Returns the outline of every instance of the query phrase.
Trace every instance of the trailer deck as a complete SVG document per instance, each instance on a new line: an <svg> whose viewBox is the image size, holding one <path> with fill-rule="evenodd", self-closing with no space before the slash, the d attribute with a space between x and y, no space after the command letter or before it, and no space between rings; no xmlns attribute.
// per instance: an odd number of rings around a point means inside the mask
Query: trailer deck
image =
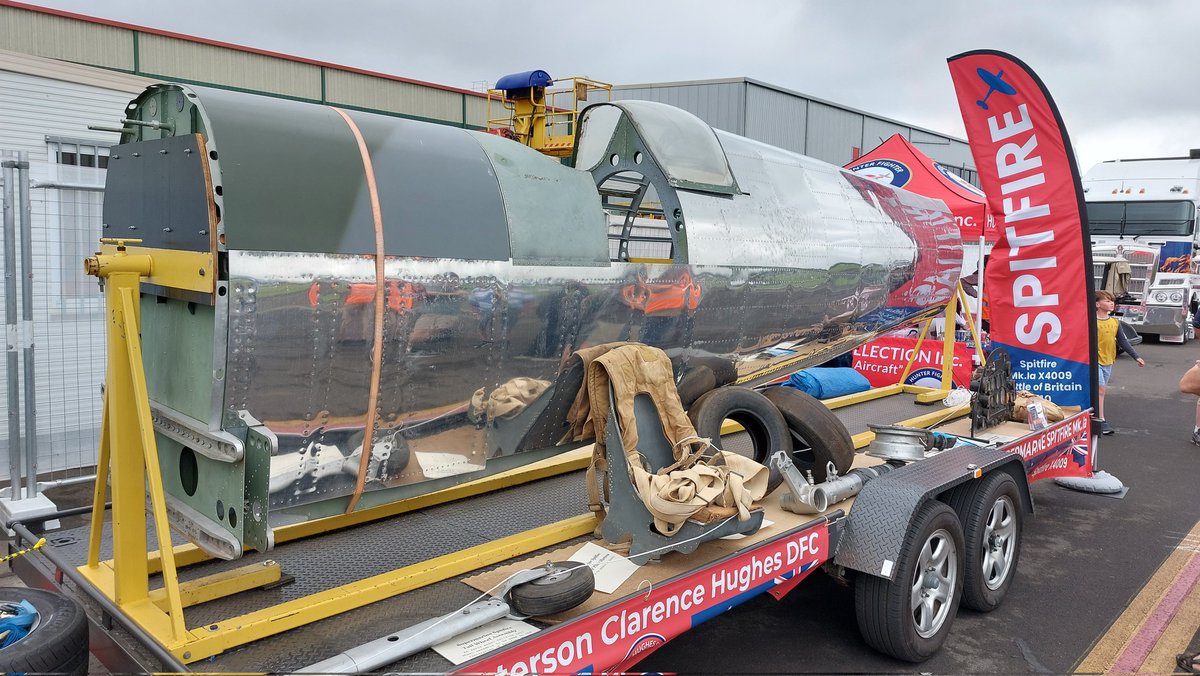
<svg viewBox="0 0 1200 676"><path fill-rule="evenodd" d="M479 597L477 587L517 561L541 562L564 559L592 538L583 471L574 471L306 538L280 542L270 553L249 552L237 561L206 560L178 569L181 582L253 564L278 563L286 582L187 607L186 616L189 631L262 631L277 618L260 616L264 610L298 603L337 603L338 590L388 585L394 594L361 608L351 610L196 661L185 657L182 661L198 671L292 671L407 626L457 610ZM854 499L833 505L821 515L799 515L780 510L777 499L766 499L763 506L769 526L746 538L708 542L691 555L667 554L661 562L645 566L612 595L596 593L589 602L555 620L569 619L685 577L708 565L738 557L767 543L818 530L824 543L836 544L842 518ZM916 403L916 393L902 393L833 409L854 436L867 432L868 421L906 421L930 414L932 408ZM160 666L151 654L118 625L104 621L106 612L93 602L88 612L98 626L109 625L96 651L113 670L152 670ZM511 558L493 553L478 557L483 565L441 565L448 560L477 556L475 548L487 551L504 539L539 531L547 532L545 546ZM88 527L55 532L51 541L57 559L72 568L87 563ZM402 672L444 672L456 666L430 649L387 667ZM30 585L45 587L57 576L52 566L24 560L17 571ZM111 524L105 523L100 559L112 556ZM590 447L574 451L557 461L576 466L590 453ZM726 435L723 446L732 451L746 443L744 432ZM828 551L806 561L805 575L832 555ZM963 413L938 406L934 410L942 417ZM800 570L795 566L774 572L790 578ZM855 466L879 461L859 454ZM767 575L768 587L775 586L774 575ZM548 627L552 624L531 620L535 626ZM446 577L437 571L461 571ZM153 521L146 519L153 539ZM86 593L74 594L87 603ZM726 609L740 602L724 602Z"/></svg>

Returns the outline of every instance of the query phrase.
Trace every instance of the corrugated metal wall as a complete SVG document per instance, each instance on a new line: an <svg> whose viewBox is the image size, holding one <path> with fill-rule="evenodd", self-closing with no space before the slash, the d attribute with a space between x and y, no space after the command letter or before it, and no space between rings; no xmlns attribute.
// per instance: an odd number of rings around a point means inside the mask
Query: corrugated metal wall
<svg viewBox="0 0 1200 676"><path fill-rule="evenodd" d="M783 92L751 83L747 83L746 94L746 122L744 136L799 153L806 154L805 133L808 123L808 103L806 99Z"/></svg>
<svg viewBox="0 0 1200 676"><path fill-rule="evenodd" d="M431 88L405 82L393 81L345 71L326 70L326 100L331 103L349 105L381 111L438 120L461 121L463 116L463 95L456 92Z"/></svg>
<svg viewBox="0 0 1200 676"><path fill-rule="evenodd" d="M745 135L745 81L737 80L681 85L651 85L636 87L619 87L613 89L613 100L634 99L657 101L678 107L693 113L714 127L740 135Z"/></svg>
<svg viewBox="0 0 1200 676"><path fill-rule="evenodd" d="M712 126L841 166L854 159L854 148L864 155L896 132L915 142L933 159L955 168L967 168L965 174L969 180L975 181L974 164L966 142L899 122L864 113L746 78L726 80L625 85L614 88L614 98L654 100L672 104L695 113Z"/></svg>
<svg viewBox="0 0 1200 676"><path fill-rule="evenodd" d="M949 139L914 128L909 139L923 152L935 160L949 167L960 169L967 168L969 172L966 177L973 182L977 182L975 172L975 164L968 144L956 139Z"/></svg>
<svg viewBox="0 0 1200 676"><path fill-rule="evenodd" d="M868 116L864 118L863 135L860 155L868 153L893 135L898 133L906 138L910 138L911 127Z"/></svg>
<svg viewBox="0 0 1200 676"><path fill-rule="evenodd" d="M176 78L199 82L211 82L236 88L254 90L319 101L321 94L321 68L313 65L151 34L139 34L140 71L170 79Z"/></svg>
<svg viewBox="0 0 1200 676"><path fill-rule="evenodd" d="M0 49L108 68L165 81L178 80L211 86L232 88L321 102L325 96L329 102L384 113L392 113L456 125L465 124L480 128L487 126L486 98L475 93L359 73L352 70L279 57L53 15L22 8L0 5Z"/></svg>
<svg viewBox="0 0 1200 676"><path fill-rule="evenodd" d="M806 146L808 155L836 165L843 165L853 159L853 148L861 145L864 116L856 112L811 100L808 109L808 123L806 133Z"/></svg>
<svg viewBox="0 0 1200 676"><path fill-rule="evenodd" d="M4 6L0 6L0 48L36 55L131 71L134 66L133 33L128 30Z"/></svg>

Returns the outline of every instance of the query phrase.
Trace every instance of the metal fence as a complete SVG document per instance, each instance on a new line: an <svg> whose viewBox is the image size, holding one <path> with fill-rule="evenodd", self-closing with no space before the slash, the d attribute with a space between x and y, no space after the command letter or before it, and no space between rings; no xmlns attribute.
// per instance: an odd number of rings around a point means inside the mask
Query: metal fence
<svg viewBox="0 0 1200 676"><path fill-rule="evenodd" d="M98 447L105 348L103 299L95 279L84 275L81 261L97 248L102 226L102 186L79 182L32 182L25 154L1 153L4 224L3 250L4 280L3 308L6 321L6 386L0 394L0 407L9 423L0 430L0 457L9 460L0 464L0 485L10 484L15 476L28 494L35 492L38 480L56 482L78 480L93 476Z"/></svg>

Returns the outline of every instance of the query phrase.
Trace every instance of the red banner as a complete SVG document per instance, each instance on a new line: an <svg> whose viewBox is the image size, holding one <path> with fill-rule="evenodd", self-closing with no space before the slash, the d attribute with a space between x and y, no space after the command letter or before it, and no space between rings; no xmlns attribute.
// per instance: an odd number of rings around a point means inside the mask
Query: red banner
<svg viewBox="0 0 1200 676"><path fill-rule="evenodd" d="M898 383L902 372L916 349L916 339L890 336L884 336L856 348L853 352L853 367L867 378L872 387L882 387ZM937 388L941 386L942 372L941 368L944 345L942 341L926 340L922 344L909 375L903 383ZM955 387L969 388L972 369L972 350L961 342L956 342L953 351L952 381Z"/></svg>
<svg viewBox="0 0 1200 676"><path fill-rule="evenodd" d="M992 343L1009 351L1017 385L1062 405L1092 408L1097 376L1092 361L1096 340L1092 294L1092 258L1078 169L1062 120L1042 81L1020 61L1001 52L977 51L949 58L950 70L980 180L993 212L1004 215L1004 231L988 262L985 283L991 308Z"/></svg>

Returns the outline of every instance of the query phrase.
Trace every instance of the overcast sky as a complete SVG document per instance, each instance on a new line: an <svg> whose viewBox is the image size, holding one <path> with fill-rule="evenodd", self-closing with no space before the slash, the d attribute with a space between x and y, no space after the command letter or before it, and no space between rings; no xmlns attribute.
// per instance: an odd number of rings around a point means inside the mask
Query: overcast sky
<svg viewBox="0 0 1200 676"><path fill-rule="evenodd" d="M544 2L351 0L209 0L187 3L134 0L33 0L34 4L467 89L509 73L539 68L557 77L584 75L617 85L744 76L939 132L965 137L946 63L948 56L975 49L1003 50L1026 62L1043 80L1060 109L1083 171L1103 159L1184 155L1200 146L1200 3L1192 0L972 0L968 1L782 0Z"/></svg>

